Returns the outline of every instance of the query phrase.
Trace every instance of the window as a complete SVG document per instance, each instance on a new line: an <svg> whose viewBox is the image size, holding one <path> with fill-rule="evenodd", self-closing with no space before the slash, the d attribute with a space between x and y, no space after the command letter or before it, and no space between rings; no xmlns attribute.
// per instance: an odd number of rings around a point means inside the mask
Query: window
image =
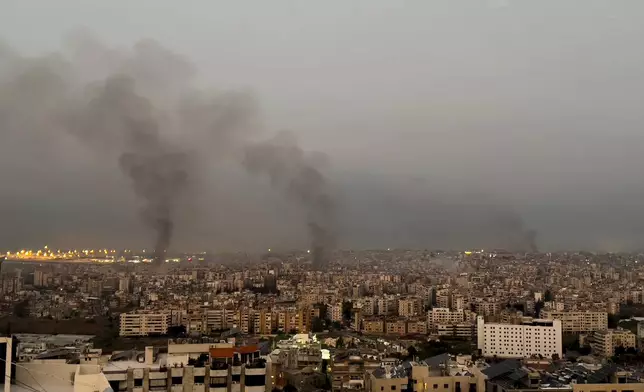
<svg viewBox="0 0 644 392"><path fill-rule="evenodd" d="M134 381L134 387L142 387L143 385L143 379L141 379L135 378Z"/></svg>
<svg viewBox="0 0 644 392"><path fill-rule="evenodd" d="M392 385L391 388L392 391L395 391L396 390L396 386L394 385Z"/></svg>
<svg viewBox="0 0 644 392"><path fill-rule="evenodd" d="M444 389L448 389L449 387L449 385L448 384L444 384Z"/></svg>
<svg viewBox="0 0 644 392"><path fill-rule="evenodd" d="M266 382L265 379L265 375L246 375L245 380L245 385L248 386L264 386Z"/></svg>
<svg viewBox="0 0 644 392"><path fill-rule="evenodd" d="M180 377L172 377L172 385L181 385L183 384L182 379L184 377L178 376Z"/></svg>
<svg viewBox="0 0 644 392"><path fill-rule="evenodd" d="M434 384L433 387L433 389L438 389L438 384Z"/></svg>
<svg viewBox="0 0 644 392"><path fill-rule="evenodd" d="M194 384L204 384L205 382L205 376L194 376Z"/></svg>

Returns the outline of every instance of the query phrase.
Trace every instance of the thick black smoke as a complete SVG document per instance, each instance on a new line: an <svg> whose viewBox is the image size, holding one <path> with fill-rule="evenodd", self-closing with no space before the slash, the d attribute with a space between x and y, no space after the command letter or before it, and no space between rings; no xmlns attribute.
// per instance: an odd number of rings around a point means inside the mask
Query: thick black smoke
<svg viewBox="0 0 644 392"><path fill-rule="evenodd" d="M272 185L285 193L288 197L301 204L305 210L309 235L310 236L312 257L314 266L321 269L325 267L328 262L330 251L335 244L335 234L334 227L335 207L333 199L328 188L327 179L317 166L320 156L315 154L305 153L298 145L295 139L291 134L284 132L267 141L247 146L244 164L250 172L256 174L264 173L269 176Z"/></svg>
<svg viewBox="0 0 644 392"><path fill-rule="evenodd" d="M155 231L155 260L159 262L168 248L172 237L176 207L189 179L189 168L188 155L179 147L162 138L157 120L150 102L136 92L135 80L128 76L112 76L96 89L93 96L87 104L75 107L76 113L71 114L71 128L81 139L92 143L96 140L101 140L101 135L109 133L117 143L119 166L130 179L135 192L144 202L142 214L145 223Z"/></svg>
<svg viewBox="0 0 644 392"><path fill-rule="evenodd" d="M128 50L110 48L88 34L71 34L60 51L43 57L25 57L6 46L0 46L0 125L5 141L33 146L48 140L62 139L63 134L72 135L102 160L116 164L129 179L136 194L142 201L142 219L155 233L155 259L159 262L170 245L178 214L186 211L188 206L181 195L196 181L207 181L208 171L197 171L197 167L207 167L212 160L235 151L241 152L249 131L254 129L255 100L250 93L196 89L194 79L195 70L190 62L150 40L140 41Z"/></svg>

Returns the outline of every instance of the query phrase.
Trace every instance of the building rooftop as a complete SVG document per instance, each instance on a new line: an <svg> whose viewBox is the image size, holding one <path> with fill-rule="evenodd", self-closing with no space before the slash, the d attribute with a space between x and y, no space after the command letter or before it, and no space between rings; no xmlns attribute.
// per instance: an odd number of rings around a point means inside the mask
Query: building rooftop
<svg viewBox="0 0 644 392"><path fill-rule="evenodd" d="M389 379L396 378L407 378L409 374L409 369L401 364L397 366L387 366L381 367L377 369L372 372L373 376L377 378Z"/></svg>
<svg viewBox="0 0 644 392"><path fill-rule="evenodd" d="M508 360L481 370L491 380L507 389L570 389L572 384L602 384L615 382L615 375L622 370L616 364L607 364L597 369L579 364L568 364L558 367L551 366L548 370L537 370L524 366L517 360ZM624 382L629 383L636 383L640 382L628 372L623 372Z"/></svg>
<svg viewBox="0 0 644 392"><path fill-rule="evenodd" d="M74 392L74 386L70 384L69 387L57 386L47 386L46 391L49 392ZM33 388L25 386L12 384L10 390L12 392L33 392L34 390ZM4 391L5 384L0 384L0 390Z"/></svg>

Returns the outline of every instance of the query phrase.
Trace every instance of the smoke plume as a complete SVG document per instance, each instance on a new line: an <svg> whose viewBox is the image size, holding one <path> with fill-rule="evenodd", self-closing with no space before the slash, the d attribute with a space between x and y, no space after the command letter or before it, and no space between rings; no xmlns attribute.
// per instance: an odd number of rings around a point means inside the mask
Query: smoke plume
<svg viewBox="0 0 644 392"><path fill-rule="evenodd" d="M180 148L163 139L151 103L136 92L135 80L128 76L111 76L98 88L88 103L75 108L77 112L71 115L71 128L81 139L91 143L107 132L115 137L119 166L130 179L135 192L143 201L142 215L144 222L155 231L155 261L161 261L170 244L173 231L176 206L189 178L188 155Z"/></svg>
<svg viewBox="0 0 644 392"><path fill-rule="evenodd" d="M335 234L333 226L335 208L333 200L328 188L327 180L317 165L321 159L320 153L305 153L298 145L292 134L284 132L265 142L249 145L246 149L244 164L251 173L268 175L272 186L285 193L287 197L299 203L305 209L308 231L310 237L312 257L314 266L321 269L325 267L328 261L329 253L335 242Z"/></svg>
<svg viewBox="0 0 644 392"><path fill-rule="evenodd" d="M182 194L197 181L206 181L208 173L195 170L205 162L236 150L241 152L249 131L254 128L255 101L252 95L246 92L205 90L194 87L195 69L189 61L151 40L140 41L130 49L113 49L86 32L69 35L59 52L40 57L26 57L6 46L0 45L0 125L4 136L14 143L20 142L26 145L41 145L43 140L60 143L61 136L72 135L87 149L104 161L113 162L128 178L135 193L142 203L141 215L144 223L155 232L155 261L160 261L171 244L178 214L184 213L188 206ZM43 152L48 153L53 148L44 148Z"/></svg>
<svg viewBox="0 0 644 392"><path fill-rule="evenodd" d="M538 248L536 240L537 234L536 230L526 228L524 221L519 214L512 210L506 209L507 210L493 212L490 223L491 229L499 232L500 236L505 237L506 246L508 250L521 251L538 252Z"/></svg>

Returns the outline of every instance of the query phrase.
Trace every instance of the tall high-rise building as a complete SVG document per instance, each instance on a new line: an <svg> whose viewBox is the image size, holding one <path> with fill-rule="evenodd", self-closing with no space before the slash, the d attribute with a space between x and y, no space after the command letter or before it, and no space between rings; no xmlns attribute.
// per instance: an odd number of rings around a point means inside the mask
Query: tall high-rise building
<svg viewBox="0 0 644 392"><path fill-rule="evenodd" d="M121 278L119 281L119 291L121 291L125 293L129 293L131 288L131 282L129 278L125 277L126 278Z"/></svg>
<svg viewBox="0 0 644 392"><path fill-rule="evenodd" d="M34 286L37 287L44 287L45 285L44 272L41 270L38 269L34 271Z"/></svg>

